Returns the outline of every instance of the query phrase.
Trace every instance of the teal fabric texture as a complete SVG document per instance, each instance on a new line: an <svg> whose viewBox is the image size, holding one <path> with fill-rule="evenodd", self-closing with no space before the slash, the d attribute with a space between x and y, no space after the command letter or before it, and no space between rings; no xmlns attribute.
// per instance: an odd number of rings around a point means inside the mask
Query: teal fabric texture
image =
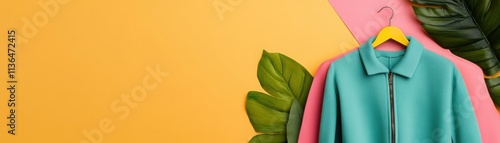
<svg viewBox="0 0 500 143"><path fill-rule="evenodd" d="M371 45L375 37L371 38L357 50L344 56L331 64L326 79L320 127L319 143L425 143L429 142L450 143L481 143L480 133L472 105L461 75L453 63L447 59L424 48L422 44L412 37L407 37L410 42L406 50L396 51L382 51L374 49Z"/></svg>

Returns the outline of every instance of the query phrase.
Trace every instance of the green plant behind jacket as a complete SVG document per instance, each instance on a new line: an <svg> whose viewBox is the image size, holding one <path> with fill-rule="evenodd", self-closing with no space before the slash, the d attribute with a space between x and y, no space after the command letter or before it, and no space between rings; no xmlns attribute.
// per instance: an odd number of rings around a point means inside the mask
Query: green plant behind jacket
<svg viewBox="0 0 500 143"><path fill-rule="evenodd" d="M411 0L413 3L413 9L418 18L422 22L422 26L432 39L441 46L448 49L453 53L474 63L480 67L485 75L492 75L500 71L500 64L499 60L500 56L500 0ZM491 96L496 105L500 105L500 77L485 80Z"/></svg>
<svg viewBox="0 0 500 143"><path fill-rule="evenodd" d="M250 143L296 143L302 120L302 117L307 97L313 78L311 74L301 65L292 59L279 53L269 53L264 50L258 66L257 75L262 88L269 94L253 91L248 92L246 103L246 111L254 130L259 133L250 140Z"/></svg>

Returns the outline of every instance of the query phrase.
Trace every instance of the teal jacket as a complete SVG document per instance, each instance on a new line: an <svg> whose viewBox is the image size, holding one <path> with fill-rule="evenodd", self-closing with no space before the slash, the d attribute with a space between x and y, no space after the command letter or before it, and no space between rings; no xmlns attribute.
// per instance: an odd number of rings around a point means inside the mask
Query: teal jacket
<svg viewBox="0 0 500 143"><path fill-rule="evenodd" d="M375 50L371 45L374 40L373 36L357 50L332 63L329 69L325 85L325 92L321 117L319 143L425 143L429 142L446 143L481 143L481 138L473 108L461 75L451 61L423 48L422 44L413 38L408 36L410 43L405 50L392 52Z"/></svg>

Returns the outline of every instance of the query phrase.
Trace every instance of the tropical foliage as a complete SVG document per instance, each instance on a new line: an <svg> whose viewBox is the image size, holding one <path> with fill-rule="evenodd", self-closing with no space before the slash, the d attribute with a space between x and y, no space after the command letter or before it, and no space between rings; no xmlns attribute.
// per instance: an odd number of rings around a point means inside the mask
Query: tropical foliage
<svg viewBox="0 0 500 143"><path fill-rule="evenodd" d="M307 97L313 78L311 74L301 65L292 59L279 53L269 53L264 50L262 56L258 65L257 76L262 87L268 94L256 91L252 91L248 92L246 103L246 111L254 130L259 133L250 140L250 143L296 143L300 129L304 109Z"/></svg>
<svg viewBox="0 0 500 143"><path fill-rule="evenodd" d="M432 39L441 46L448 49L453 53L474 63L482 69L485 76L485 80L492 98L496 105L500 105L500 27L500 1L496 0L411 0L415 14L422 23L422 26Z"/></svg>

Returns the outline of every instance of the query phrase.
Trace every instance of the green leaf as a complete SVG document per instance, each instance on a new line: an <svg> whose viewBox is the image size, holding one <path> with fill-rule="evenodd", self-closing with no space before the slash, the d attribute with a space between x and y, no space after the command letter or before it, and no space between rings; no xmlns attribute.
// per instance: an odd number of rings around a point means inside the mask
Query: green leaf
<svg viewBox="0 0 500 143"><path fill-rule="evenodd" d="M259 64L257 74L261 85L265 91L278 98L287 98L291 96L295 97L299 101L300 105L304 108L307 97L312 81L313 77L305 68L295 61L288 57L284 55L276 53L269 53L264 51Z"/></svg>
<svg viewBox="0 0 500 143"><path fill-rule="evenodd" d="M269 53L264 51L258 66L257 75L260 83L263 88L268 94L255 91L250 91L247 96L246 105L247 114L255 131L262 134L254 136L250 142L251 143L286 143L288 138L289 142L297 142L298 135L301 123L303 111L309 90L312 83L312 75L301 65L287 56L277 53Z"/></svg>
<svg viewBox="0 0 500 143"><path fill-rule="evenodd" d="M281 100L275 98L263 93L252 91L247 94L246 109L247 113L252 124L256 132L277 134L278 133L286 133L285 129L288 116L288 113L290 105Z"/></svg>
<svg viewBox="0 0 500 143"><path fill-rule="evenodd" d="M500 0L412 0L414 12L422 23L422 26L432 39L441 46L448 49L453 53L474 63L480 67L485 75L491 75L500 71L500 17ZM499 79L487 79L487 83L490 94L497 105L500 105L500 84L495 84Z"/></svg>
<svg viewBox="0 0 500 143"><path fill-rule="evenodd" d="M300 105L297 100L293 100L290 110L289 116L287 124L287 139L288 143L298 143L298 138L301 125L302 121L303 114L304 110Z"/></svg>
<svg viewBox="0 0 500 143"><path fill-rule="evenodd" d="M249 142L250 143L285 143L287 142L286 138L284 134L261 134L253 137Z"/></svg>

